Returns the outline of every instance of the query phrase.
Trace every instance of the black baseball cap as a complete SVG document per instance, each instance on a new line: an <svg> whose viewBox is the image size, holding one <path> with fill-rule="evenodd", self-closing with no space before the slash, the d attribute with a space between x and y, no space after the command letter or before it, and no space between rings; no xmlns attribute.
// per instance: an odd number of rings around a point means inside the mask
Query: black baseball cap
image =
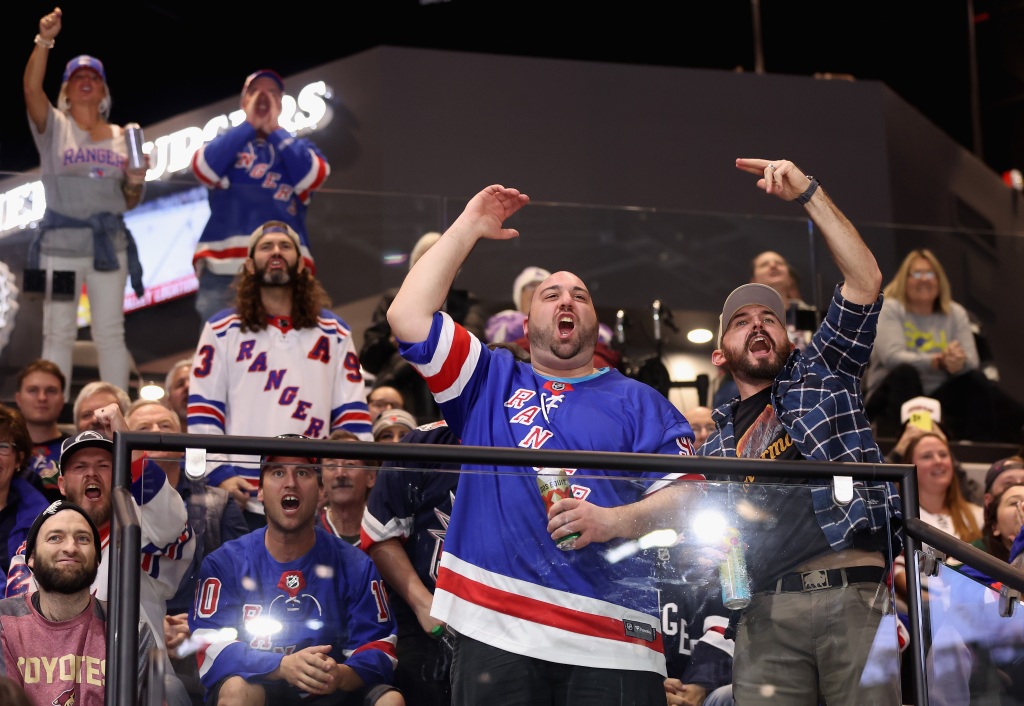
<svg viewBox="0 0 1024 706"><path fill-rule="evenodd" d="M74 454L86 448L100 448L104 449L113 455L114 447L112 442L97 431L87 430L65 440L62 444L59 465L59 470L63 473L66 465Z"/></svg>

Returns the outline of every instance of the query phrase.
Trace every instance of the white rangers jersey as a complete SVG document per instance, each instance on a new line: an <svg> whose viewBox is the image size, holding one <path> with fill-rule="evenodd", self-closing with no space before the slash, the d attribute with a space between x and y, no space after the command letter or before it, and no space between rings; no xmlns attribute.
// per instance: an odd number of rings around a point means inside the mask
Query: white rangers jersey
<svg viewBox="0 0 1024 706"><path fill-rule="evenodd" d="M323 309L314 328L294 329L288 317L271 317L265 330L242 332L241 320L234 309L225 310L206 323L194 356L188 408L188 433L272 437L293 432L313 438L326 438L334 429L346 429L365 441L372 441L371 425L359 360L347 324L331 311ZM208 472L209 483L216 485L233 476L245 477L252 484L253 494L248 510L262 513L262 505L254 499L259 477L259 457L243 455L217 456Z"/></svg>

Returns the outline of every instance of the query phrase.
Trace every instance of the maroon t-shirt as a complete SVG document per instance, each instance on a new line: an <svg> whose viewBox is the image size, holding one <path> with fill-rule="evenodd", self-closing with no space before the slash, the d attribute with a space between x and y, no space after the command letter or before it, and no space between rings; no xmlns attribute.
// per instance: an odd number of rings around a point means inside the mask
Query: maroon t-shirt
<svg viewBox="0 0 1024 706"><path fill-rule="evenodd" d="M106 657L105 618L102 606L93 598L88 609L68 621L52 622L44 619L32 601L36 593L0 600L0 643L3 653L2 669L4 675L20 683L33 703L82 706L103 706L105 690L105 661Z"/></svg>

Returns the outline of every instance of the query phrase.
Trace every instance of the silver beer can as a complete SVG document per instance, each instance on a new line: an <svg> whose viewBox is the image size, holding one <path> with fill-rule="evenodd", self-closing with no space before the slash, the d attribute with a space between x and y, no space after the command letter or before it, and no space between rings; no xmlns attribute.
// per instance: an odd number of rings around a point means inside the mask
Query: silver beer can
<svg viewBox="0 0 1024 706"><path fill-rule="evenodd" d="M145 158L142 149L144 139L143 132L140 126L136 123L129 123L124 126L125 134L125 138L128 154L128 163L130 168L134 169L138 169L146 165Z"/></svg>

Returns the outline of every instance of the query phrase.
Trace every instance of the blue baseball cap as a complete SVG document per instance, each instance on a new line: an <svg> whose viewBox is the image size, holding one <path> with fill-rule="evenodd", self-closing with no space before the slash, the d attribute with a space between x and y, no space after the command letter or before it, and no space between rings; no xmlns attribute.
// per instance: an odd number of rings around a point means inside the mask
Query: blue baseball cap
<svg viewBox="0 0 1024 706"><path fill-rule="evenodd" d="M70 60L66 66L63 75L63 82L67 82L73 73L82 68L90 68L96 71L100 76L105 84L106 80L105 70L102 62L94 57L87 55L80 55Z"/></svg>
<svg viewBox="0 0 1024 706"><path fill-rule="evenodd" d="M277 72L270 69L261 69L249 75L246 79L243 88L243 94L245 93L252 82L260 78L265 77L272 79L278 86L283 93L285 90L284 80L282 78Z"/></svg>

